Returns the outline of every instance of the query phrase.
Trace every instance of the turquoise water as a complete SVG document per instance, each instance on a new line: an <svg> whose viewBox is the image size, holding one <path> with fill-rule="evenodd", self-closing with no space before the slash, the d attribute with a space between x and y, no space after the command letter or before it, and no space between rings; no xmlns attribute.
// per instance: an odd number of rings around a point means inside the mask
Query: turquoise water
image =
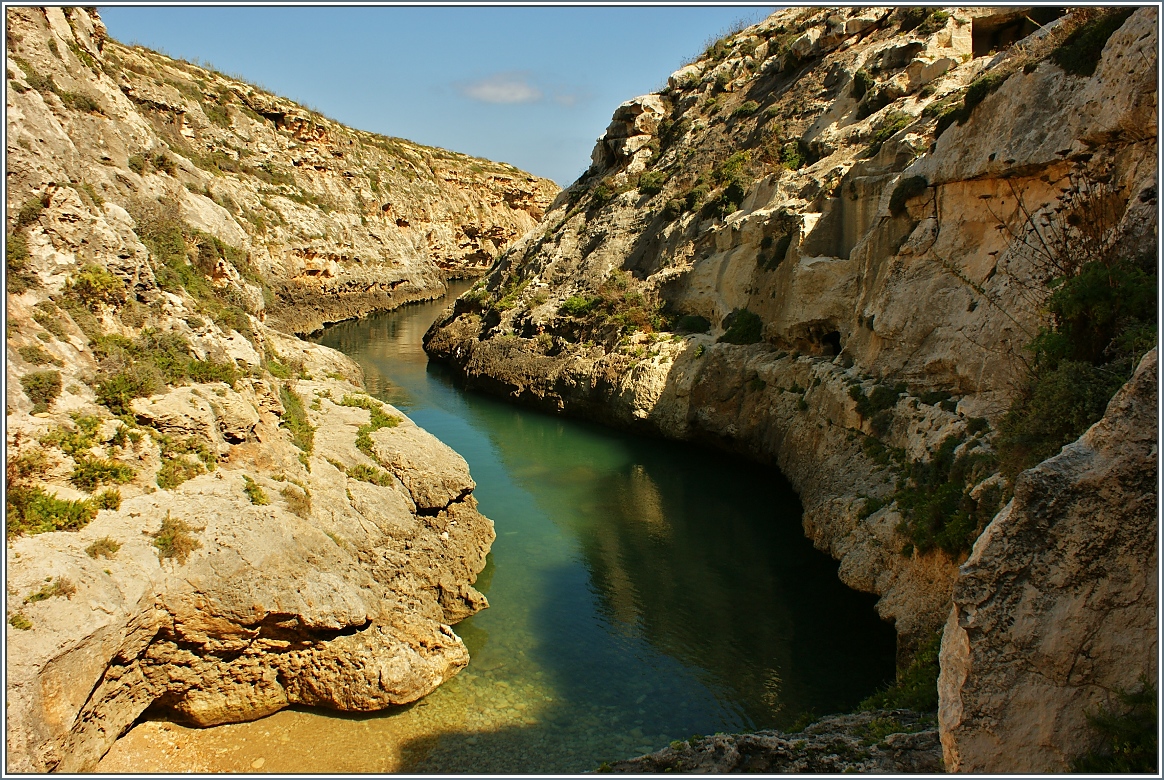
<svg viewBox="0 0 1164 780"><path fill-rule="evenodd" d="M463 456L471 468L480 510L494 521L498 536L478 584L492 607L456 625L473 658L466 670L418 705L368 719L412 718L417 723L395 731L407 736L398 768L419 772L575 772L665 746L669 741L699 734L788 726L803 712L827 713L846 710L894 676L894 633L874 614L873 597L848 590L836 578L836 564L803 538L797 496L778 471L709 449L626 434L587 423L545 415L458 388L445 368L428 363L420 338L447 302L435 302L329 327L315 340L349 354L364 368L369 391L399 408Z"/></svg>

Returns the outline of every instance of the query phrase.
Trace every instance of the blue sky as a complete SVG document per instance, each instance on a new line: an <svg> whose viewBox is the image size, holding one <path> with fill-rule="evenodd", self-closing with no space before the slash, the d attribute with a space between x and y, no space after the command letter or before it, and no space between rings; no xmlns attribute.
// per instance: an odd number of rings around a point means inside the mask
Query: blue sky
<svg viewBox="0 0 1164 780"><path fill-rule="evenodd" d="M566 186L588 167L590 151L620 102L664 86L666 77L737 20L758 20L772 11L772 6L654 7L146 7L98 7L111 35L124 43L138 43L176 57L204 62L305 104L350 126L510 163Z"/></svg>

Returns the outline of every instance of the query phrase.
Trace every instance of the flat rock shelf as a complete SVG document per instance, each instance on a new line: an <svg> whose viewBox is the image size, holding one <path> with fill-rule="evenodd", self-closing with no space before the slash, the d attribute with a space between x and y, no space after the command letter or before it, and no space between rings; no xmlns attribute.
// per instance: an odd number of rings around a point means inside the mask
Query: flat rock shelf
<svg viewBox="0 0 1164 780"><path fill-rule="evenodd" d="M837 579L835 563L804 539L798 498L777 470L696 446L639 437L575 420L546 415L458 389L442 366L429 365L420 340L449 298L327 328L316 341L344 352L362 364L371 393L395 405L463 456L470 466L481 511L496 522L497 539L477 586L490 599L490 608L456 625L473 658L466 670L417 704L360 716L296 707L257 721L198 730L160 721L138 724L103 760L99 771L426 772L577 772L665 747L694 735L789 727L801 714L844 712L894 677L894 631L875 615L872 596L849 590Z"/></svg>

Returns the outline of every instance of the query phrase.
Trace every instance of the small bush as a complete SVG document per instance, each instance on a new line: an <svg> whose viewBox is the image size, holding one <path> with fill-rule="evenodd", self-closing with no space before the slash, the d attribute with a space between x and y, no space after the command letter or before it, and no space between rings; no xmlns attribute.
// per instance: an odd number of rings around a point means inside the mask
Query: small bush
<svg viewBox="0 0 1164 780"><path fill-rule="evenodd" d="M284 408L284 413L281 419L280 426L290 431L292 443L306 454L310 455L313 449L315 428L311 425L301 399L288 385L280 385L280 398Z"/></svg>
<svg viewBox="0 0 1164 780"><path fill-rule="evenodd" d="M132 466L113 460L89 456L85 457L78 456L74 469L70 476L70 480L73 484L87 492L91 492L101 484L109 483L122 484L132 481L136 473Z"/></svg>
<svg viewBox="0 0 1164 780"><path fill-rule="evenodd" d="M88 524L97 515L97 507L90 501L74 501L58 499L55 494L47 494L42 487L9 483L6 496L7 520L7 537L63 530L77 530Z"/></svg>
<svg viewBox="0 0 1164 780"><path fill-rule="evenodd" d="M269 505L269 500L265 492L260 485L247 475L243 475L244 485L244 493L253 505Z"/></svg>
<svg viewBox="0 0 1164 780"><path fill-rule="evenodd" d="M1075 760L1072 765L1072 772L1088 774L1157 773L1158 717L1157 690L1150 680L1141 678L1141 691L1133 693L1117 691L1123 712L1104 709L1088 716L1089 723L1103 737L1104 746Z"/></svg>
<svg viewBox="0 0 1164 780"><path fill-rule="evenodd" d="M877 130L873 133L869 147L865 150L865 156L870 158L877 155L886 141L903 129L907 127L914 121L914 117L904 112L894 111L888 113L883 119Z"/></svg>
<svg viewBox="0 0 1164 780"><path fill-rule="evenodd" d="M26 395L33 403L32 413L46 412L50 404L59 396L62 386L61 374L54 370L32 372L21 377L20 381Z"/></svg>
<svg viewBox="0 0 1164 780"><path fill-rule="evenodd" d="M850 91L851 97L860 100L876 83L873 77L862 67L854 75L852 79Z"/></svg>
<svg viewBox="0 0 1164 780"><path fill-rule="evenodd" d="M9 624L14 628L21 630L30 630L33 626L32 622L27 617L21 613L17 612L12 615L9 619Z"/></svg>
<svg viewBox="0 0 1164 780"><path fill-rule="evenodd" d="M202 546L200 542L190 534L194 529L182 520L173 518L168 510L166 516L159 531L151 535L154 539L153 545L157 548L159 559L175 558L180 564L184 564L192 552Z"/></svg>
<svg viewBox="0 0 1164 780"><path fill-rule="evenodd" d="M95 444L97 433L102 421L98 417L91 415L79 415L74 418L75 426L62 427L57 426L48 431L40 440L41 444L59 447L65 453L75 458L81 456Z"/></svg>
<svg viewBox="0 0 1164 780"><path fill-rule="evenodd" d="M18 211L13 224L13 231L18 231L35 223L38 222L41 214L51 201L48 192L39 196L35 196L25 201Z"/></svg>
<svg viewBox="0 0 1164 780"><path fill-rule="evenodd" d="M569 296L562 304L559 309L560 312L572 317L583 317L589 314L603 302L602 298L598 296L587 297L581 296Z"/></svg>
<svg viewBox="0 0 1164 780"><path fill-rule="evenodd" d="M19 294L39 286L39 279L28 268L29 253L24 235L19 233L8 233L5 247L6 259L6 282L8 291L15 294Z"/></svg>
<svg viewBox="0 0 1164 780"><path fill-rule="evenodd" d="M164 458L161 467L156 476L156 484L163 489L173 489L187 481L205 472L205 468L202 463L193 462L181 457Z"/></svg>
<svg viewBox="0 0 1164 780"><path fill-rule="evenodd" d="M746 309L736 309L725 318L726 328L725 332L717 341L721 343L737 344L742 345L757 343L762 340L763 323L759 316Z"/></svg>
<svg viewBox="0 0 1164 780"><path fill-rule="evenodd" d="M300 517L306 519L310 515L312 507L311 494L306 488L300 487L285 486L281 489L280 494L286 503L289 510Z"/></svg>
<svg viewBox="0 0 1164 780"><path fill-rule="evenodd" d="M734 118L750 116L756 113L760 107L758 102L754 100L748 100L737 107L731 114L731 118Z"/></svg>
<svg viewBox="0 0 1164 780"><path fill-rule="evenodd" d="M52 598L63 597L70 599L76 594L77 588L75 584L67 578L63 577L57 577L24 599L24 603L35 603Z"/></svg>
<svg viewBox="0 0 1164 780"><path fill-rule="evenodd" d="M96 265L90 265L85 267L66 284L65 293L77 296L80 301L95 312L101 304L119 305L125 303L127 295L124 283L105 269Z"/></svg>
<svg viewBox="0 0 1164 780"><path fill-rule="evenodd" d="M638 185L639 191L647 195L653 195L658 194L662 190L667 178L665 173L658 171L651 171L645 173L640 177Z"/></svg>
<svg viewBox="0 0 1164 780"><path fill-rule="evenodd" d="M117 511L120 507L122 500L120 491L114 488L110 488L103 491L92 499L99 509Z"/></svg>
<svg viewBox="0 0 1164 780"><path fill-rule="evenodd" d="M351 467L346 470L346 475L350 478L384 487L391 487L394 483L393 477L387 472L365 464L358 464Z"/></svg>
<svg viewBox="0 0 1164 780"><path fill-rule="evenodd" d="M112 559L121 547L120 543L110 537L106 536L97 540L87 547L85 551L91 558L103 557L108 559Z"/></svg>
<svg viewBox="0 0 1164 780"><path fill-rule="evenodd" d="M928 183L924 176L910 176L899 180L891 196L889 204L891 213L896 216L906 212L906 205L909 200L922 194L928 189Z"/></svg>
<svg viewBox="0 0 1164 780"><path fill-rule="evenodd" d="M909 709L922 713L936 711L938 703L937 681L939 672L939 655L942 632L938 631L919 649L910 665L904 669L899 669L896 682L885 690L867 698L860 703L859 710L864 711L883 709Z"/></svg>
<svg viewBox="0 0 1164 780"><path fill-rule="evenodd" d="M134 172L140 175L145 173L147 163L144 156L140 154L136 154L128 157L127 166Z"/></svg>
<svg viewBox="0 0 1164 780"><path fill-rule="evenodd" d="M50 364L61 366L62 362L54 357L38 345L27 345L19 348L18 353L23 360L33 365L43 365Z"/></svg>

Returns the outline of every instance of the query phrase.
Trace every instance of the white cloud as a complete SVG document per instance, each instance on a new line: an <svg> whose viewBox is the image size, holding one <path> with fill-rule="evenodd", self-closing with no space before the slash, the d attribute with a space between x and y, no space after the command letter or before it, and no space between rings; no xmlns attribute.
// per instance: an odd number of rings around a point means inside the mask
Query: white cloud
<svg viewBox="0 0 1164 780"><path fill-rule="evenodd" d="M487 103L504 104L531 103L541 101L543 92L530 82L530 73L522 71L495 74L480 80L454 85L459 93L468 98Z"/></svg>

